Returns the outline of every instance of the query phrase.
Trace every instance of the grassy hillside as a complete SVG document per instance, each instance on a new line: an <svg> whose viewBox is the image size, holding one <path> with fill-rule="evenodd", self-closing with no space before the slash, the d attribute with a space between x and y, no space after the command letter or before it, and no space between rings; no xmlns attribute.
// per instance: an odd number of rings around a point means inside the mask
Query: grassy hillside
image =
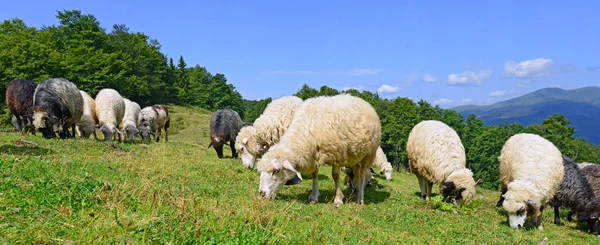
<svg viewBox="0 0 600 245"><path fill-rule="evenodd" d="M37 136L24 136L14 133L0 133L0 243L85 244L145 243L198 244L288 244L292 243L325 244L453 244L461 243L478 244L537 244L542 241L552 244L597 244L600 240L596 235L588 235L572 221L563 227L554 226L549 209L544 213L545 231L531 229L520 231L509 229L504 211L494 206L499 196L499 192L478 189L479 194L473 204L459 209L439 202L439 195L430 204L420 198L415 176L404 172L394 172L394 181L388 182L379 174L365 193L365 205L355 205L355 197L347 189L345 203L339 210L333 207L333 182L331 178L331 168L323 167L320 174L320 203L311 205L307 202L312 182L307 174L304 182L295 186L284 186L276 200L266 201L258 198L258 172L245 170L238 159L218 159L213 149L207 150L209 112L192 108L172 107L173 129L169 143L106 143L89 140L47 140ZM23 145L19 139L37 142L38 146ZM231 155L226 148L226 157Z"/></svg>
<svg viewBox="0 0 600 245"><path fill-rule="evenodd" d="M467 117L468 114L475 114L487 124L497 125L506 122L515 122L527 126L534 123L540 123L549 116L555 113L562 114L570 120L572 126L576 128L576 137L583 137L596 145L600 145L600 134L597 133L597 123L600 119L600 87L594 87L593 86L570 90L565 90L558 88L549 88L543 89L515 98L486 106L480 106L468 105L451 108Z"/></svg>

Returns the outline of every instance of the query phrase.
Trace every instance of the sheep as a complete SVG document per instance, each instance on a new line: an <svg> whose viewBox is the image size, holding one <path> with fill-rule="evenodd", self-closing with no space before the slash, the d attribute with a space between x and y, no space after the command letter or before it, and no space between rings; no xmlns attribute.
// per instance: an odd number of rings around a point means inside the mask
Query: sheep
<svg viewBox="0 0 600 245"><path fill-rule="evenodd" d="M406 145L410 171L416 175L421 191L421 197L426 200L430 200L432 185L435 184L440 186L440 190L445 200L449 200L457 206L461 206L466 203L471 202L477 192L475 188L482 180L474 181L472 171L465 167L466 163L465 151L457 132L444 123L436 120L424 120L415 125L410 132Z"/></svg>
<svg viewBox="0 0 600 245"><path fill-rule="evenodd" d="M509 217L509 223L511 228L521 229L524 225L526 218L529 217L534 221L538 230L543 230L542 215L544 207L552 200L562 181L564 176L563 160L560 152L554 144L542 137L538 135L526 133L519 133L510 137L505 143L498 158L500 163L499 168L501 187L501 196L496 205L498 207L502 206L507 212Z"/></svg>
<svg viewBox="0 0 600 245"><path fill-rule="evenodd" d="M97 127L104 135L104 140L107 141L115 140L118 135L118 142L122 142L122 134L118 127L124 116L125 110L125 103L122 96L116 90L108 88L100 90L95 99L95 107L99 123Z"/></svg>
<svg viewBox="0 0 600 245"><path fill-rule="evenodd" d="M354 187L358 185L358 180L354 177L353 168L343 167L340 170L346 174L346 176L344 179L344 183L346 183L346 187L348 188L352 188L355 193L358 190ZM364 176L365 175L364 177L367 181L364 187L368 187L372 185L371 180L374 176L374 172L372 168L368 168L366 172L365 170Z"/></svg>
<svg viewBox="0 0 600 245"><path fill-rule="evenodd" d="M138 127L139 115L141 108L138 103L132 101L128 99L124 98L125 106L125 111L124 116L121 123L122 134L125 135L128 141L134 141L135 135L139 133Z"/></svg>
<svg viewBox="0 0 600 245"><path fill-rule="evenodd" d="M84 91L80 90L80 93L82 96L84 104L82 116L80 120L76 125L76 129L80 137L87 139L93 133L95 139L97 140L97 135L95 130L95 126L98 122L98 118L96 114L95 102L93 98Z"/></svg>
<svg viewBox="0 0 600 245"><path fill-rule="evenodd" d="M381 138L381 126L379 117L372 106L363 99L347 94L332 96L322 96L308 99L298 107L290 125L278 143L274 144L263 156L257 164L257 169L260 173L259 195L266 199L273 199L283 185L293 185L302 182L301 173L312 173L313 183L312 191L309 197L311 203L318 202L318 170L321 165L326 164L332 166L332 176L335 183L336 195L334 199L334 207L340 207L343 203L343 195L339 180L341 167L351 167L356 174L357 184L357 203L364 204L364 173L374 162Z"/></svg>
<svg viewBox="0 0 600 245"><path fill-rule="evenodd" d="M560 206L564 206L570 208L570 214L576 213L579 219L579 220L587 222L589 230L588 232L591 233L595 230L594 225L598 219L600 212L600 200L596 198L593 190L584 173L571 158L563 154L564 177L558 190L555 194L551 204L554 209L554 223L561 226L565 225L560 221L559 210ZM570 215L568 219L570 221Z"/></svg>
<svg viewBox="0 0 600 245"><path fill-rule="evenodd" d="M237 151L241 153L242 164L248 169L252 169L256 158L262 156L270 146L278 142L280 138L288 127L297 108L303 101L299 98L295 96L285 96L280 98L276 99L269 103L261 115L257 118L253 124L248 127L243 127L238 134L235 141L235 147Z"/></svg>
<svg viewBox="0 0 600 245"><path fill-rule="evenodd" d="M386 178L386 180L391 181L392 179L392 175L393 169L391 163L388 162L384 152L380 146L377 151L377 155L373 167L380 168L380 174L383 174ZM347 185L348 188L350 188L355 185L356 185L351 168L346 168L341 170L346 173L346 177L345 177L344 181ZM368 173L369 175L369 181L367 182L367 186L370 186L370 180L373 176L374 172L372 168L370 168Z"/></svg>
<svg viewBox="0 0 600 245"><path fill-rule="evenodd" d="M165 132L165 142L168 142L168 129L170 126L170 115L167 106L156 104L158 105L148 106L144 108L139 112L138 119L138 127L139 133L143 140L144 141L150 141L150 135L155 135L155 141L159 143L162 130L163 128Z"/></svg>
<svg viewBox="0 0 600 245"><path fill-rule="evenodd" d="M592 165L594 165L594 163L584 162L580 163L577 163L578 167L581 169L582 169L587 166Z"/></svg>
<svg viewBox="0 0 600 245"><path fill-rule="evenodd" d="M208 148L213 147L217 154L218 158L223 158L223 145L228 141L232 154L232 158L237 158L238 156L235 147L235 141L238 133L242 127L243 123L240 117L237 112L230 109L222 109L214 112L210 120L210 131L211 129L210 142Z"/></svg>
<svg viewBox="0 0 600 245"><path fill-rule="evenodd" d="M12 115L13 115L15 128L17 131L26 133L31 132L35 135L35 129L33 125L33 98L37 85L32 81L25 79L17 79L10 82L6 90L5 97L7 106Z"/></svg>
<svg viewBox="0 0 600 245"><path fill-rule="evenodd" d="M75 84L63 78L48 78L38 85L34 93L33 100L33 123L36 129L41 132L45 138L52 138L56 137L56 133L60 130L59 134L61 138L71 137L75 137L75 128L83 113L83 98ZM72 135L69 131L70 126L72 130ZM62 130L58 127L62 125Z"/></svg>
<svg viewBox="0 0 600 245"><path fill-rule="evenodd" d="M600 197L600 165L596 164L591 164L581 168L586 177L586 178L591 186L594 193L597 198Z"/></svg>

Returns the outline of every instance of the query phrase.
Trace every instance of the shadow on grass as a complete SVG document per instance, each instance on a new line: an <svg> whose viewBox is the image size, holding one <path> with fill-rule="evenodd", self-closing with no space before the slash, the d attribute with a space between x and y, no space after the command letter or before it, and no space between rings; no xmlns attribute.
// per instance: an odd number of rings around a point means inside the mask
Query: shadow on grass
<svg viewBox="0 0 600 245"><path fill-rule="evenodd" d="M15 155L22 155L35 156L52 154L53 152L52 150L38 147L26 146L4 145L0 147L0 153L3 153Z"/></svg>
<svg viewBox="0 0 600 245"><path fill-rule="evenodd" d="M371 187L365 187L364 192L364 200L365 204L373 204L385 202L390 196L390 193L382 190L383 186L374 182ZM329 188L325 189L323 188L319 188L319 203L328 203L332 204L335 197L335 188ZM309 203L308 197L311 193L311 189L305 193L292 195L282 194L278 194L278 199L283 200L294 200L303 201ZM356 203L356 193L351 189L346 188L342 185L344 197L344 203ZM321 180L321 173L319 176L319 180ZM310 183L312 184L312 180Z"/></svg>
<svg viewBox="0 0 600 245"><path fill-rule="evenodd" d="M421 198L421 191L416 191L418 192L414 192L413 195L418 197ZM435 197L439 195L439 193L433 192L432 194L431 192L430 198L431 198Z"/></svg>

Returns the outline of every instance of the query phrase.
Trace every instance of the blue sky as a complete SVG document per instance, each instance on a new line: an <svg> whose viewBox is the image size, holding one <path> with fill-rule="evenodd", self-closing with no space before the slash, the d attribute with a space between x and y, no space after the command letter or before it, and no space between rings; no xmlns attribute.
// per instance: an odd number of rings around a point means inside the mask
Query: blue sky
<svg viewBox="0 0 600 245"><path fill-rule="evenodd" d="M2 19L19 17L29 25L37 26L57 24L56 11L64 9L78 9L96 16L104 28L110 31L113 24L125 24L133 31L140 31L160 41L163 52L172 57L183 55L188 65L200 64L213 73L223 73L246 99L257 99L289 95L296 92L304 83L316 88L325 85L339 89L350 87L375 91L388 98L400 96L417 100L421 98L446 108L464 104L487 104L508 99L546 87L576 88L584 86L600 86L600 17L597 13L600 8L600 1L463 1L461 5L448 1L301 1L155 1L56 1L10 1L2 4L0 15Z"/></svg>

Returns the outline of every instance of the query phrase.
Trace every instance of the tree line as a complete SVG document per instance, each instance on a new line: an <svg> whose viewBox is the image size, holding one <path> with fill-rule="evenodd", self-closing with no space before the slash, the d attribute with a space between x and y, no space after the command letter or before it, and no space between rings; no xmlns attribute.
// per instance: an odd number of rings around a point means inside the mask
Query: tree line
<svg viewBox="0 0 600 245"><path fill-rule="evenodd" d="M49 77L63 77L73 82L81 89L93 96L102 88L114 88L123 96L139 103L142 107L154 104L172 104L197 106L210 110L229 108L237 111L246 122L253 122L273 99L269 98L261 100L245 100L232 84L228 83L224 74L212 74L204 67L187 65L182 55L175 64L174 59L162 53L159 42L140 32L132 32L124 25L114 25L109 33L101 27L99 22L92 14L83 14L76 9L56 13L60 24L39 28L29 27L19 18L6 20L0 25L0 91L5 91L11 79L26 78L38 83ZM575 130L563 115L552 115L541 123L526 127L516 123L505 123L499 126L485 125L482 120L473 115L466 117L452 110L442 109L423 100L415 102L407 98L383 99L376 93L352 89L343 91L325 86L318 89L304 85L294 95L304 99L322 95L336 95L344 92L363 98L374 106L381 119L382 127L382 147L391 162L398 168L407 167L407 159L405 147L409 132L419 121L432 119L443 121L457 131L465 147L468 167L473 170L475 177L484 179L483 187L496 189L499 185L497 158L505 141L514 134L524 132L536 133L553 142L563 153L572 157L578 162L600 162L600 148L574 136ZM4 110L3 123L10 123L10 116L4 103L0 103L0 110Z"/></svg>
<svg viewBox="0 0 600 245"><path fill-rule="evenodd" d="M198 106L212 110L225 107L234 109L243 113L243 100L241 95L222 73L212 74L205 68L197 65L188 67L183 57L178 57L176 65L173 59L160 51L161 47L159 42L140 32L132 32L123 24L113 25L110 33L103 29L96 17L90 14L84 14L78 10L57 11L58 25L44 26L40 28L27 26L23 20L18 18L3 21L0 25L0 84L0 91L4 91L11 80L19 78L29 79L39 84L45 79L52 77L63 77L76 84L78 88L93 96L102 88L114 88L123 96L137 102L142 106L157 104L177 104ZM6 111L6 106L3 102L0 109ZM0 96L4 102L4 92Z"/></svg>

